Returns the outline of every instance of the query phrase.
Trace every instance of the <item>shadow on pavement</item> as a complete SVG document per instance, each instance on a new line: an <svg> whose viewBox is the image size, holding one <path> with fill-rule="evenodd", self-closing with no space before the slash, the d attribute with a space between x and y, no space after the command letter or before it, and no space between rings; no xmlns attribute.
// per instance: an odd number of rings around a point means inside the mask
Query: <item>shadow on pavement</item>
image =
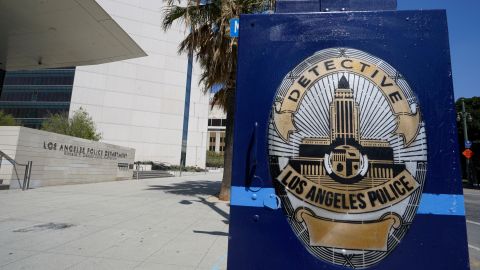
<svg viewBox="0 0 480 270"><path fill-rule="evenodd" d="M222 236L228 236L228 233L219 231L205 231L193 230L194 233L209 234L209 235Z"/></svg>
<svg viewBox="0 0 480 270"><path fill-rule="evenodd" d="M205 199L206 198L198 197L198 202L200 202L208 206L213 210L223 217L226 220L223 222L227 224L229 219L229 214L221 209L222 208L217 207L215 202L210 202Z"/></svg>
<svg viewBox="0 0 480 270"><path fill-rule="evenodd" d="M196 196L196 199L184 199L178 202L181 204L188 205L194 202L199 202L205 204L225 219L223 222L228 225L229 221L229 214L217 206L215 202L211 202L206 199L201 195L215 195L219 192L221 183L216 181L197 180L199 181L189 181L171 184L172 185L150 185L146 190L158 190L163 191L167 193L178 195L191 196Z"/></svg>
<svg viewBox="0 0 480 270"><path fill-rule="evenodd" d="M221 183L217 181L195 180L197 181L189 181L171 184L172 185L150 185L146 190L159 190L164 191L168 193L179 195L195 196L196 195L214 195L219 192Z"/></svg>

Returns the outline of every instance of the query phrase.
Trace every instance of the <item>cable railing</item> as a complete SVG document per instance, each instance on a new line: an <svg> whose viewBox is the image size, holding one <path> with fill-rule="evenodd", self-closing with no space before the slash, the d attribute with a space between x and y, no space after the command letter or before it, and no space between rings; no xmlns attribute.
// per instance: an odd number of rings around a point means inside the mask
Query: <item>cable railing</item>
<svg viewBox="0 0 480 270"><path fill-rule="evenodd" d="M21 190L25 190L29 189L31 174L32 166L33 162L29 161L25 164L19 163L17 162L9 156L2 151L0 149L0 169L2 164L3 159L4 159L10 163L13 167L14 172L17 179L18 185L23 189ZM18 173L17 166L21 166L25 167L25 172L24 174L23 183L21 182L20 177Z"/></svg>

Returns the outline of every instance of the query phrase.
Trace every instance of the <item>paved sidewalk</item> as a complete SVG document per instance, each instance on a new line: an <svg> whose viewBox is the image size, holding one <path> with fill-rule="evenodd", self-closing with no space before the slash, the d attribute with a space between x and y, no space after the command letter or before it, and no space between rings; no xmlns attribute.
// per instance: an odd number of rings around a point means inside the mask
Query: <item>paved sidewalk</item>
<svg viewBox="0 0 480 270"><path fill-rule="evenodd" d="M49 187L26 191L0 191L0 269L116 269L176 269L225 269L228 237L228 205L210 196L219 191L221 174L202 174L192 176L143 180L133 180L92 184Z"/></svg>
<svg viewBox="0 0 480 270"><path fill-rule="evenodd" d="M211 196L219 191L221 173L214 174L201 174L170 178L135 180L91 184L48 187L25 191L0 191L0 269L119 269L155 269L170 270L195 269L216 270L225 269L228 237L228 205ZM480 192L475 190L466 190L467 225L469 236L470 262L473 269L479 269L478 244L478 205Z"/></svg>

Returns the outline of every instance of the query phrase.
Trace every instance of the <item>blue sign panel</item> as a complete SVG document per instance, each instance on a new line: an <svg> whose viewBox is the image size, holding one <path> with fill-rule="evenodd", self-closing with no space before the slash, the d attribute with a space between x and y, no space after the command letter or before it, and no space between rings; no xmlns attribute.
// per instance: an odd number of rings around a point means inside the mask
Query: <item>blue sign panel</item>
<svg viewBox="0 0 480 270"><path fill-rule="evenodd" d="M233 37L238 37L239 33L239 18L233 18L231 19L230 20L230 36Z"/></svg>
<svg viewBox="0 0 480 270"><path fill-rule="evenodd" d="M465 143L465 148L471 148L472 144L472 142L470 141L465 141L464 145Z"/></svg>
<svg viewBox="0 0 480 270"><path fill-rule="evenodd" d="M385 12L246 15L241 17L242 37L239 42L238 72L234 140L233 176L232 180L228 269L465 269L469 269L464 204L458 162L457 130L450 128L455 122L454 106L446 17L444 11L383 11Z"/></svg>

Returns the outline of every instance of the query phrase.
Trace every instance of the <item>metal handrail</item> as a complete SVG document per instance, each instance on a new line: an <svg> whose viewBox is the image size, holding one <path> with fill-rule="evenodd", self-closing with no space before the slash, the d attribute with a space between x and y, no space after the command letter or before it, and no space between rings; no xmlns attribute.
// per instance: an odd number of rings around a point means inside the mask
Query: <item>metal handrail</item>
<svg viewBox="0 0 480 270"><path fill-rule="evenodd" d="M0 162L4 157L13 166L17 180L18 183L22 190L26 190L29 188L32 166L33 162L29 161L25 164L19 163L2 151L0 149ZM22 184L19 177L17 169L17 166L25 166L25 171L23 185Z"/></svg>

